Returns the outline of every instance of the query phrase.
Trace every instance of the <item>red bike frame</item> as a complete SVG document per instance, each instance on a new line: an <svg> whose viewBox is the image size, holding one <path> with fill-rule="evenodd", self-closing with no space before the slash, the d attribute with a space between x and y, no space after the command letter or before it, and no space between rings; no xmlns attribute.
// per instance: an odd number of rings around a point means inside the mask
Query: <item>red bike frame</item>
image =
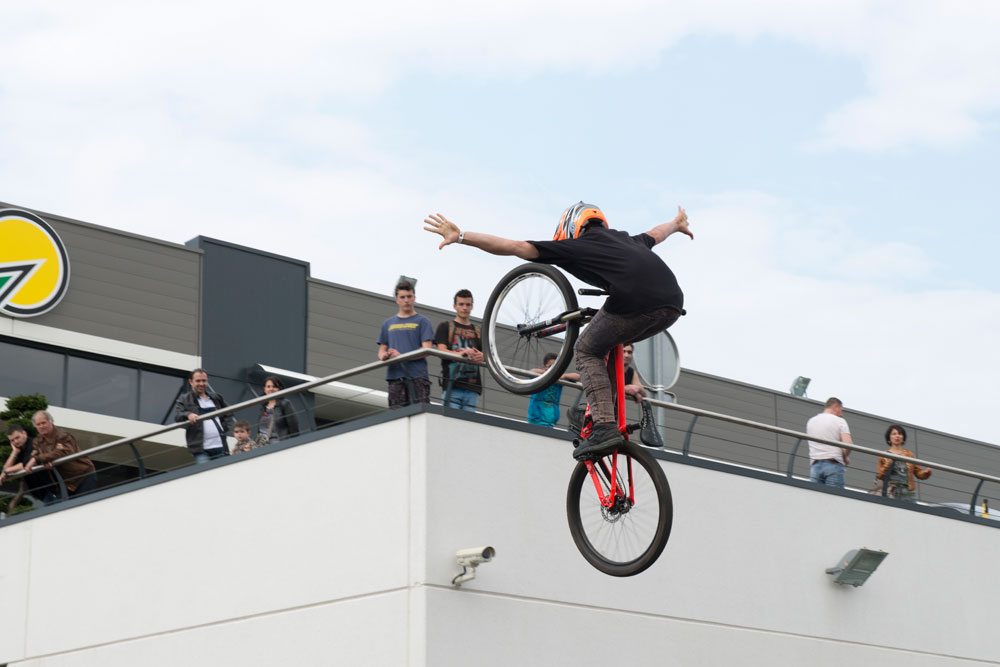
<svg viewBox="0 0 1000 667"><path fill-rule="evenodd" d="M610 352L608 358L608 368L614 368L616 384L616 395L617 427L627 441L629 437L626 421L624 370L623 359L623 345L618 344ZM610 471L606 470L610 478L610 488L607 494L603 491L597 468L594 461L586 460L585 464L594 484L602 506L608 508L612 507L620 495L624 495L624 490L618 488L618 451L616 450L610 455L612 459ZM627 498L630 505L635 503L632 473L632 459L627 457L627 472L629 488ZM589 437L589 427L587 434L581 433L581 438ZM591 411L588 406L587 415Z"/></svg>

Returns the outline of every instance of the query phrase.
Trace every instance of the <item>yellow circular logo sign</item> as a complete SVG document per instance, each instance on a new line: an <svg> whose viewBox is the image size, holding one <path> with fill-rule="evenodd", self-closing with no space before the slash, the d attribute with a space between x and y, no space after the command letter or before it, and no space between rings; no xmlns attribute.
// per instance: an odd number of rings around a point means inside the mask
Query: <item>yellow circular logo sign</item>
<svg viewBox="0 0 1000 667"><path fill-rule="evenodd" d="M30 317L40 315L54 308L66 293L69 281L70 267L67 252L61 240L51 226L38 216L26 211L14 209L0 209L0 314L16 317Z"/></svg>

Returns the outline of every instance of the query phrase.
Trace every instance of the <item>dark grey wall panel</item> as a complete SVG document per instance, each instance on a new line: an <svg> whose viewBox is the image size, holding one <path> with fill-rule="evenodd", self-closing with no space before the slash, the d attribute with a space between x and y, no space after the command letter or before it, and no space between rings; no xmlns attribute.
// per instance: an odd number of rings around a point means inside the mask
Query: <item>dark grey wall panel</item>
<svg viewBox="0 0 1000 667"><path fill-rule="evenodd" d="M52 225L67 248L71 269L70 285L65 297L54 310L29 321L42 325L192 355L199 355L201 260L200 251L179 245L146 238L58 216L34 211Z"/></svg>
<svg viewBox="0 0 1000 667"><path fill-rule="evenodd" d="M308 263L205 237L198 237L188 243L204 251L203 271L204 277L202 322L204 334L202 353L205 368L214 376L245 382L249 371L258 363L298 372L305 372L305 344L306 340Z"/></svg>

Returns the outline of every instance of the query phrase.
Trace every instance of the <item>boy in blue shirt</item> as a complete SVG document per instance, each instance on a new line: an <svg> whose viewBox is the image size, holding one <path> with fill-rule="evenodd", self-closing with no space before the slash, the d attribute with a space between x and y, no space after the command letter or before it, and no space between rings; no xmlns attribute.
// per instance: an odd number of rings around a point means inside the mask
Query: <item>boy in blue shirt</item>
<svg viewBox="0 0 1000 667"><path fill-rule="evenodd" d="M387 319L382 325L378 339L378 360L383 361L413 350L432 347L434 333L428 318L415 312L415 292L412 284L403 280L395 286L395 300L399 308L396 315ZM388 383L388 406L393 409L416 403L428 403L430 398L430 385L426 358L386 366L386 379Z"/></svg>

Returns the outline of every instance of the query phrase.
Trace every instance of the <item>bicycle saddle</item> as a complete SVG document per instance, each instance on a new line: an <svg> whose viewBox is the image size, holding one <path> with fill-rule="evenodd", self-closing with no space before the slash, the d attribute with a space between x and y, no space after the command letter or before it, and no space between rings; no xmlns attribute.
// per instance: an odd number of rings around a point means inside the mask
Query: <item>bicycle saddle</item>
<svg viewBox="0 0 1000 667"><path fill-rule="evenodd" d="M652 411L652 407L648 400L644 399L641 403L642 411L642 416L640 424L640 440L645 446L657 448L662 448L665 444L656 426Z"/></svg>

